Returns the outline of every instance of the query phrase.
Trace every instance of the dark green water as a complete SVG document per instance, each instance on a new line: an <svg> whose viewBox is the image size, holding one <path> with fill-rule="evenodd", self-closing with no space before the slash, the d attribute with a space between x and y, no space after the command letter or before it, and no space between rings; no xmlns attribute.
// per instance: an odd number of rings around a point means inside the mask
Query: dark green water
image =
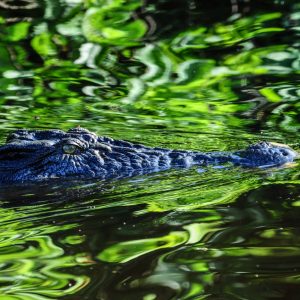
<svg viewBox="0 0 300 300"><path fill-rule="evenodd" d="M250 0L199 1L97 0L1 0L0 6L0 140L4 142L6 134L17 128L54 128L67 129L79 125L101 134L156 146L184 149L213 150L237 149L259 140L269 140L288 144L299 150L300 106L300 1ZM64 185L56 183L0 190L0 299L8 300L85 299L118 300L282 299L299 299L300 277L300 198L299 165L277 169L261 170L232 169L178 170L124 180L105 182L75 182Z"/></svg>

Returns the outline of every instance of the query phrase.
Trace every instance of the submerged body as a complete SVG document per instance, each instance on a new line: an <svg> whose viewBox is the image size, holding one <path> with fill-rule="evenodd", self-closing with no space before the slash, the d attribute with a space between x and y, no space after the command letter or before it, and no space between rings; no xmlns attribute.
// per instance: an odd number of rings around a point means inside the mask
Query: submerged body
<svg viewBox="0 0 300 300"><path fill-rule="evenodd" d="M46 180L52 178L97 178L101 179L118 178L145 174L177 167L185 167L209 165L209 164L220 165L227 163L248 167L268 167L279 166L292 161L298 156L297 152L285 145L263 142L252 145L245 149L233 152L210 152L184 151L159 148L153 148L120 140L116 140L106 137L99 137L95 134L83 128L75 128L66 132L59 130L19 130L8 136L7 143L0 147L0 183L8 183Z"/></svg>

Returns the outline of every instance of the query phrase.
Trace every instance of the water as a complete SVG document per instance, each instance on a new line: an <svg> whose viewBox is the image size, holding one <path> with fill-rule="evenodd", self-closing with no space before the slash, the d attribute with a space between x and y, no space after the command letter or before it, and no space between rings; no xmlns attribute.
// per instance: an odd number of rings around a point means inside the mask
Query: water
<svg viewBox="0 0 300 300"><path fill-rule="evenodd" d="M0 105L0 140L4 143L6 134L17 128L66 129L79 125L101 134L155 146L206 151L240 149L257 140L270 140L288 144L299 150L300 7L298 1L176 1L129 1L109 0L17 1L5 0L0 2ZM202 169L176 170L121 180L53 183L0 189L0 297L7 300L64 299L138 300L261 299L298 299L300 269L299 262L299 217L300 213L299 166L295 164L281 168L265 170L229 169Z"/></svg>

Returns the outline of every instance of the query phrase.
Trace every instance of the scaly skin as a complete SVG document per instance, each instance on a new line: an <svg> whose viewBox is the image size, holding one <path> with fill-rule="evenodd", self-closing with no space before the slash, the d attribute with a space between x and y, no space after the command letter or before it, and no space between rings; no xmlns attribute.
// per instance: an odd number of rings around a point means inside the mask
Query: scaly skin
<svg viewBox="0 0 300 300"><path fill-rule="evenodd" d="M96 178L102 179L119 178L150 173L173 168L187 168L192 166L219 165L229 163L246 167L270 167L279 166L292 161L298 156L297 152L285 145L263 142L251 145L247 149L233 152L211 152L205 153L193 151L183 151L149 147L124 141L116 140L106 137L99 137L93 133L83 128L75 128L66 132L59 130L19 130L8 136L7 143L0 147L0 183L8 184L21 182L47 180L51 178L81 178L85 179Z"/></svg>

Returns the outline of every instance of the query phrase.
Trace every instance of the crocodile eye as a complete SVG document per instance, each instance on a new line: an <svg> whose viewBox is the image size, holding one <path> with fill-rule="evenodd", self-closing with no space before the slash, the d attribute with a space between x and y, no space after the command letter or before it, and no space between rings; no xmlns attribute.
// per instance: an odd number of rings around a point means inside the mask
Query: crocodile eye
<svg viewBox="0 0 300 300"><path fill-rule="evenodd" d="M63 146L63 150L65 154L75 154L76 150L77 152L78 147L72 144L66 144L64 145Z"/></svg>

